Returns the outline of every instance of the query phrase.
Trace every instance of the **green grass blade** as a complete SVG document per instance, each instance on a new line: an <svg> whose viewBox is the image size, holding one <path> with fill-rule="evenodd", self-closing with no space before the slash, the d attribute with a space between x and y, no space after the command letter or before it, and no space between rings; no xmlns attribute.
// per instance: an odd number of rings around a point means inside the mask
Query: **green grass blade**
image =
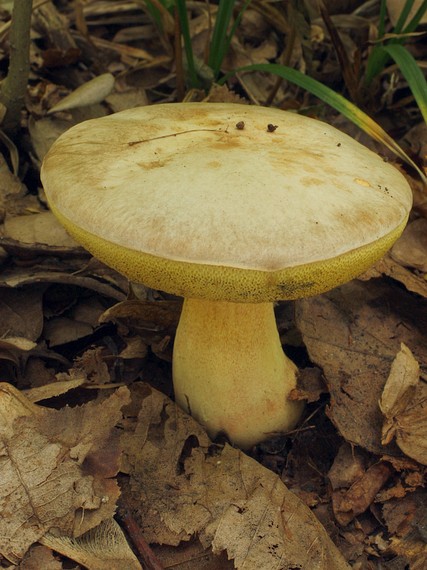
<svg viewBox="0 0 427 570"><path fill-rule="evenodd" d="M427 0L424 0L421 4L416 12L408 24L403 30L403 33L410 33L414 31L420 23L421 19L427 10Z"/></svg>
<svg viewBox="0 0 427 570"><path fill-rule="evenodd" d="M246 10L249 6L253 0L246 0L240 11L235 19L231 29L225 40L223 56L221 60L220 65L222 64L222 61L229 49L231 41L239 25L243 15ZM218 69L218 74L220 70L220 66Z"/></svg>
<svg viewBox="0 0 427 570"><path fill-rule="evenodd" d="M417 62L407 49L400 45L389 45L381 47L381 50L385 51L396 63L407 82L420 110L425 122L427 123L427 82Z"/></svg>
<svg viewBox="0 0 427 570"><path fill-rule="evenodd" d="M397 34L401 32L406 21L412 8L415 1L416 0L406 0L406 2L404 6L403 7L395 26L393 30L393 32Z"/></svg>
<svg viewBox="0 0 427 570"><path fill-rule="evenodd" d="M385 26L387 10L386 0L381 0L380 11L379 19L378 32L378 37L381 38L384 36L385 30Z"/></svg>
<svg viewBox="0 0 427 570"><path fill-rule="evenodd" d="M388 133L370 117L355 105L341 95L314 79L305 75L297 70L277 64L256 64L238 68L221 80L221 83L225 82L227 78L236 73L255 71L271 73L280 77L298 86L311 93L338 111L359 127L373 138L383 144L404 161L413 167L418 173L424 182L427 183L425 175Z"/></svg>
<svg viewBox="0 0 427 570"><path fill-rule="evenodd" d="M199 86L199 82L196 70L190 33L189 24L186 6L186 0L176 0L176 9L180 23L181 31L184 43L184 48L186 56L189 80L191 87L195 88Z"/></svg>
<svg viewBox="0 0 427 570"><path fill-rule="evenodd" d="M221 0L219 4L211 41L208 62L208 64L213 71L215 77L217 76L227 48L227 33L232 16L235 4L235 0Z"/></svg>

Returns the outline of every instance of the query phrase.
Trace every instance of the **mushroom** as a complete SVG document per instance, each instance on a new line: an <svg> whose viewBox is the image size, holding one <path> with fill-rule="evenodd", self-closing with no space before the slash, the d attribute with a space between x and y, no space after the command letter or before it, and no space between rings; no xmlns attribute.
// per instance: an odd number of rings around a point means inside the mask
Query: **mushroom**
<svg viewBox="0 0 427 570"><path fill-rule="evenodd" d="M297 368L283 352L274 317L273 303L322 293L357 276L379 259L392 245L405 227L413 198L406 180L394 167L350 137L322 122L289 112L246 105L211 103L172 103L137 108L85 122L71 128L54 143L43 162L42 179L50 207L69 233L95 256L132 280L185 298L174 346L173 373L176 402L201 422L212 437L224 431L233 443L245 448L294 427L302 412L302 403L287 398L296 385Z"/></svg>

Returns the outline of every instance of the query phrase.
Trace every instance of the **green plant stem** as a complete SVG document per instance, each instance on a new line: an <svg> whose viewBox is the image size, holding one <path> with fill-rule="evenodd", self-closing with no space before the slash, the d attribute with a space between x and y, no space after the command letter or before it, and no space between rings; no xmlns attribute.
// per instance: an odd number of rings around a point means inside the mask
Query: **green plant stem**
<svg viewBox="0 0 427 570"><path fill-rule="evenodd" d="M10 133L15 131L19 125L20 121L20 114L25 102L25 98L30 67L30 58L29 54L32 5L32 0L20 0L14 2L12 14L12 21L10 31L10 59L7 77L3 81L1 85L0 96L0 101L6 108L6 112L2 126L5 131Z"/></svg>

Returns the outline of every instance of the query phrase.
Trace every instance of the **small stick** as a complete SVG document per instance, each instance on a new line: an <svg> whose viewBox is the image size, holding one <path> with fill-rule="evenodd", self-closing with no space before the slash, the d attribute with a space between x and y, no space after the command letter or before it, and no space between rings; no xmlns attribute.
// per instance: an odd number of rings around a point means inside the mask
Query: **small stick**
<svg viewBox="0 0 427 570"><path fill-rule="evenodd" d="M143 536L141 530L133 517L126 511L119 513L120 520L128 534L140 557L144 563L147 570L165 570L164 567L158 559Z"/></svg>

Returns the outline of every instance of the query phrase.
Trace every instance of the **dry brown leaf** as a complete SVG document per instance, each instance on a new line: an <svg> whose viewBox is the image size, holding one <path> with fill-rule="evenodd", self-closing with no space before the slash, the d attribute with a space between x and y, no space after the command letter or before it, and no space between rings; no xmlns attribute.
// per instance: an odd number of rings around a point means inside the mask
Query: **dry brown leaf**
<svg viewBox="0 0 427 570"><path fill-rule="evenodd" d="M121 415L120 408L127 403L128 393L126 388L120 389L104 402L93 402L73 409L55 410L40 407L30 402L19 391L4 382L0 387L0 494L0 554L10 561L16 563L21 559L30 546L51 529L70 536L78 536L113 515L119 492L115 481L111 479L117 471L118 461L118 447L110 433Z"/></svg>
<svg viewBox="0 0 427 570"><path fill-rule="evenodd" d="M19 289L0 288L0 336L5 337L22 337L31 341L37 341L41 334L43 329L42 299L45 288L43 285Z"/></svg>
<svg viewBox="0 0 427 570"><path fill-rule="evenodd" d="M385 445L395 438L397 443L404 453L421 463L427 466L427 384L420 377L419 365L408 348L403 344L394 361L379 403L380 408L385 418L382 430L382 441Z"/></svg>
<svg viewBox="0 0 427 570"><path fill-rule="evenodd" d="M79 259L75 266L62 268L58 270L58 263L43 267L32 266L31 268L22 267L18 267L11 269L7 269L1 273L0 286L5 286L13 288L21 287L38 283L56 283L86 288L95 291L101 295L121 301L126 297L125 291L127 290L127 279L112 270L104 269L99 271L91 270L89 262L86 267L82 268L82 260Z"/></svg>
<svg viewBox="0 0 427 570"><path fill-rule="evenodd" d="M386 449L381 442L383 418L378 403L396 353L404 341L411 349L422 366L427 364L427 346L425 340L425 331L427 327L427 302L410 294L396 285L376 280L366 282L354 281L334 290L327 294L297 302L297 322L312 361L322 368L331 396L331 402L328 415L346 440L379 454L399 455L398 447L390 444Z"/></svg>
<svg viewBox="0 0 427 570"><path fill-rule="evenodd" d="M401 236L394 245L390 253L392 258L398 263L406 267L411 267L417 269L423 273L427 273L427 219L423 218L419 218L408 224Z"/></svg>
<svg viewBox="0 0 427 570"><path fill-rule="evenodd" d="M127 502L133 504L138 510L145 538L150 542L176 544L197 534L204 547L211 545L214 553L226 550L237 569L249 570L263 568L274 570L286 568L302 568L335 570L349 568L314 515L282 482L279 477L240 451L227 445L222 449L212 446L201 427L163 395L146 386L135 432L124 434L123 444L128 470L131 474L130 483L123 489Z"/></svg>
<svg viewBox="0 0 427 570"><path fill-rule="evenodd" d="M86 381L90 384L100 385L110 383L111 379L107 365L103 356L103 347L97 347L86 350L81 356L78 356L75 360L75 367L83 371L87 379Z"/></svg>
<svg viewBox="0 0 427 570"><path fill-rule="evenodd" d="M27 390L23 392L28 400L34 403L56 397L81 386L87 381L87 377L82 372L78 373L77 371L71 371L68 379L55 382ZM65 374L61 375L65 377Z"/></svg>
<svg viewBox="0 0 427 570"><path fill-rule="evenodd" d="M414 273L393 260L390 254L386 254L383 258L376 263L374 267L364 273L360 279L366 279L377 278L383 275L385 275L403 284L408 290L424 297L427 297L427 280L421 275L414 274Z"/></svg>
<svg viewBox="0 0 427 570"><path fill-rule="evenodd" d="M90 80L76 88L73 92L66 96L49 110L47 114L51 114L80 107L91 105L102 102L112 91L114 87L114 76L109 73L104 73Z"/></svg>
<svg viewBox="0 0 427 570"><path fill-rule="evenodd" d="M333 490L341 488L348 488L364 475L366 459L361 450L357 448L355 449L347 443L341 444L341 446L328 473L328 477L330 481Z"/></svg>
<svg viewBox="0 0 427 570"><path fill-rule="evenodd" d="M351 522L354 518L367 510L374 500L376 495L388 480L393 471L390 465L383 463L377 463L368 468L361 478L356 481L348 490L343 490L339 489L333 492L332 497L332 504L335 517L338 522L344 526Z"/></svg>
<svg viewBox="0 0 427 570"><path fill-rule="evenodd" d="M62 570L64 565L55 557L51 549L41 545L34 545L28 552L22 561L19 566L19 570Z"/></svg>
<svg viewBox="0 0 427 570"><path fill-rule="evenodd" d="M66 536L58 537L49 532L41 538L40 542L56 551L81 564L88 570L141 570L141 566L128 544L124 535L120 527L112 517L96 527L90 530L81 536L74 538Z"/></svg>
<svg viewBox="0 0 427 570"><path fill-rule="evenodd" d="M389 531L392 536L390 550L394 553L405 557L409 563L406 567L412 570L425 570L425 563L427 559L427 491L423 489L407 495L405 497L388 501L383 508L383 516Z"/></svg>
<svg viewBox="0 0 427 570"><path fill-rule="evenodd" d="M4 236L18 241L31 244L36 243L41 243L52 246L70 248L75 250L80 247L69 235L51 212L42 212L36 214L11 217L7 218L4 224Z"/></svg>

